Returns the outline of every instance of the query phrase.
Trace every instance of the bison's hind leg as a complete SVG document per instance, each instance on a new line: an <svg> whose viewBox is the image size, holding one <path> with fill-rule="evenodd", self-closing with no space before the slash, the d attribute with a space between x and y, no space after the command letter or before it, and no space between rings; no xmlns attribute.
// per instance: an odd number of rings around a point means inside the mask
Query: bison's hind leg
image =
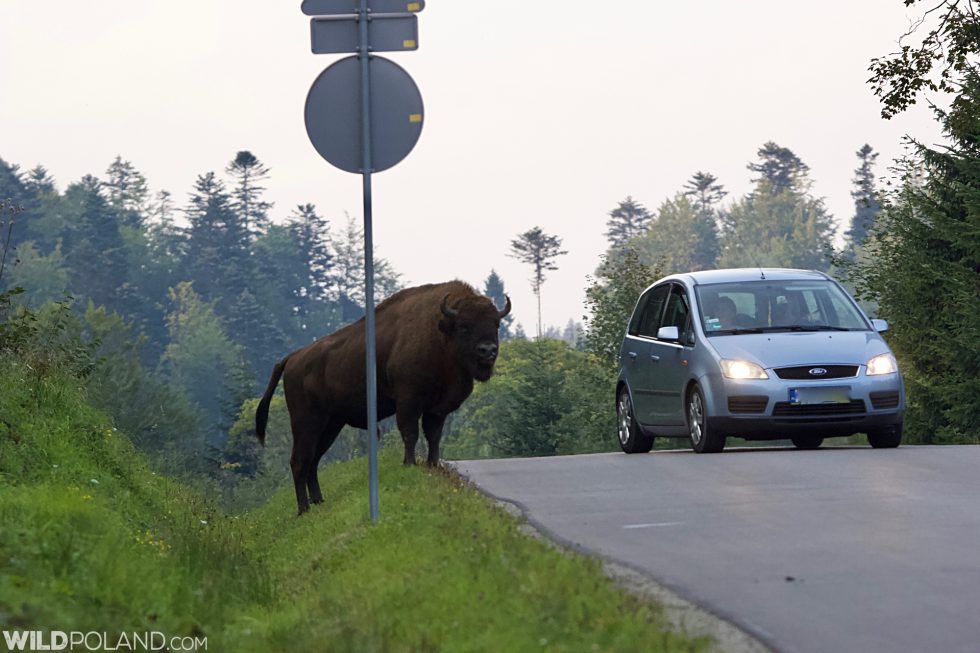
<svg viewBox="0 0 980 653"><path fill-rule="evenodd" d="M397 404L396 413L396 422L403 441L405 450L404 457L404 465L416 465L415 455L419 432L419 421L422 411L415 401L402 401Z"/></svg>
<svg viewBox="0 0 980 653"><path fill-rule="evenodd" d="M318 504L322 503L323 499L318 479L318 469L319 463L323 456L334 442L344 425L344 421L334 420L330 420L319 436L312 464L309 469L306 481L308 491L311 503Z"/></svg>

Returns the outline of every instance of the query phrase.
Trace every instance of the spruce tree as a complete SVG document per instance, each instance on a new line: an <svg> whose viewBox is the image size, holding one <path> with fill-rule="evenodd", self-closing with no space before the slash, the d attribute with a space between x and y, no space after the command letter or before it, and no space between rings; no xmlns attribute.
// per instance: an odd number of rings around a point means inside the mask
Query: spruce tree
<svg viewBox="0 0 980 653"><path fill-rule="evenodd" d="M651 215L645 207L629 196L624 200L619 202L617 207L608 213L607 228L606 234L611 250L616 251L622 249L629 241L645 232L651 219Z"/></svg>
<svg viewBox="0 0 980 653"><path fill-rule="evenodd" d="M107 170L104 184L108 202L119 214L121 224L128 227L138 228L143 226L149 206L150 194L145 176L136 169L131 162L122 160L118 155Z"/></svg>
<svg viewBox="0 0 980 653"><path fill-rule="evenodd" d="M87 174L80 182L70 186L66 192L66 202L70 204L75 220L66 240L65 259L70 271L71 288L77 297L89 298L98 306L104 306L118 311L122 300L118 291L127 278L127 261L124 243L120 230L118 213L112 209L102 193L102 185L99 180Z"/></svg>
<svg viewBox="0 0 980 653"><path fill-rule="evenodd" d="M273 205L261 198L266 188L260 184L269 178L269 169L263 164L250 151L239 151L226 168L226 172L234 177L235 183L231 207L238 215L248 239L252 240L268 228L269 221L268 212Z"/></svg>
<svg viewBox="0 0 980 653"><path fill-rule="evenodd" d="M809 167L794 153L790 149L782 147L769 140L758 151L759 163L748 163L747 168L760 176L752 180L756 183L756 192L776 195L789 190L803 191L808 190L809 184L808 177Z"/></svg>
<svg viewBox="0 0 980 653"><path fill-rule="evenodd" d="M856 154L860 162L853 179L854 187L851 193L855 203L855 213L852 218L850 227L846 233L849 248L852 252L862 244L873 227L875 219L881 209L876 188L873 167L878 156L869 145L865 144Z"/></svg>
<svg viewBox="0 0 980 653"><path fill-rule="evenodd" d="M504 282L493 268L484 282L483 294L492 299L494 303L498 308L503 309L506 303L506 295ZM502 341L511 338L511 325L513 321L513 315L509 314L501 320L498 337Z"/></svg>

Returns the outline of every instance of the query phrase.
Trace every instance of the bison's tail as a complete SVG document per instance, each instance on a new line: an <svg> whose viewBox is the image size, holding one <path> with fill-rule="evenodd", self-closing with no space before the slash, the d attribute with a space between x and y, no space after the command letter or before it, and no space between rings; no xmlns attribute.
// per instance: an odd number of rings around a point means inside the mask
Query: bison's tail
<svg viewBox="0 0 980 653"><path fill-rule="evenodd" d="M255 420L256 434L261 444L264 446L269 410L271 401L283 372L288 356L276 363L266 390L256 409Z"/></svg>

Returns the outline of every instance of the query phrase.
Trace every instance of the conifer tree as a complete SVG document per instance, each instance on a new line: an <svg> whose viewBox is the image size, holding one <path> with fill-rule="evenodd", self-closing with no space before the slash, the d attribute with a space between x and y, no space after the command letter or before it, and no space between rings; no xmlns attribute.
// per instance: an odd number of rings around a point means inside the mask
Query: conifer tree
<svg viewBox="0 0 980 653"><path fill-rule="evenodd" d="M501 309L506 305L506 295L504 282L493 268L484 282L484 288L483 292L487 297L491 298L496 306ZM509 314L501 320L498 337L501 341L511 338L511 333L510 325L513 323L513 315Z"/></svg>
<svg viewBox="0 0 980 653"><path fill-rule="evenodd" d="M103 195L101 181L87 174L80 182L70 186L66 192L66 202L70 203L74 218L74 223L66 239L65 259L70 270L71 288L80 297L86 297L92 300L96 306L105 306L113 310L120 309L120 298L118 290L127 278L127 260L117 212L112 209Z"/></svg>
<svg viewBox="0 0 980 653"><path fill-rule="evenodd" d="M651 215L643 205L635 201L630 195L624 200L619 202L617 207L608 213L607 228L606 234L612 251L618 251L630 241L645 232L651 219Z"/></svg>
<svg viewBox="0 0 980 653"><path fill-rule="evenodd" d="M860 162L859 167L855 170L854 187L851 193L855 203L855 213L852 218L850 227L846 233L851 252L862 244L873 227L875 219L881 209L876 188L873 167L878 154L866 143L856 154Z"/></svg>
<svg viewBox="0 0 980 653"><path fill-rule="evenodd" d="M535 227L521 234L511 242L511 251L508 255L532 266L533 272L531 279L532 289L537 299L538 314L537 329L537 337L541 338L543 334L541 315L541 288L545 279L545 272L557 270L557 265L553 260L558 256L567 254L566 250L561 250L561 241L559 237L547 234L539 227Z"/></svg>
<svg viewBox="0 0 980 653"><path fill-rule="evenodd" d="M260 184L269 177L269 169L263 164L250 151L239 151L226 168L226 172L234 177L235 183L231 207L238 215L248 240L252 240L267 229L269 222L268 211L273 205L261 198L266 188Z"/></svg>

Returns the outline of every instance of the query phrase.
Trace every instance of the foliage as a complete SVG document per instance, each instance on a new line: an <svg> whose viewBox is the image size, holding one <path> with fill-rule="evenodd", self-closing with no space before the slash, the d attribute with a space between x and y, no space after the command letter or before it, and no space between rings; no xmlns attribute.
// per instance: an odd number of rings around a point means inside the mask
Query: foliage
<svg viewBox="0 0 980 653"><path fill-rule="evenodd" d="M494 376L489 382L477 386L471 396L453 416L446 435L445 456L536 456L609 450L615 442L614 370L604 365L594 354L574 350L564 341L548 339L507 341L501 348Z"/></svg>
<svg viewBox="0 0 980 653"><path fill-rule="evenodd" d="M851 193L855 203L855 213L851 221L850 227L846 233L848 249L853 252L860 247L873 227L876 218L881 209L881 205L878 198L878 192L875 187L875 177L872 169L878 156L869 145L865 144L856 153L860 161L859 167L855 170L854 187Z"/></svg>
<svg viewBox="0 0 980 653"><path fill-rule="evenodd" d="M658 209L656 216L648 231L630 243L645 263L659 265L670 274L696 270L715 268L718 255L718 238L714 214L710 211L699 211L686 195L678 194L674 198L665 200Z"/></svg>
<svg viewBox="0 0 980 653"><path fill-rule="evenodd" d="M622 342L630 316L643 290L663 275L660 265L651 266L644 264L636 250L628 250L620 259L603 258L594 278L589 276L585 305L588 313L585 317L587 349L601 360L606 367L616 367Z"/></svg>
<svg viewBox="0 0 980 653"><path fill-rule="evenodd" d="M810 183L807 166L789 150L770 142L759 150L760 162L748 167L760 174L752 193L734 203L722 216L722 246L719 267L782 267L826 270L829 266L834 228L832 216L828 214L822 199L813 197L809 191Z"/></svg>
<svg viewBox="0 0 980 653"><path fill-rule="evenodd" d="M484 282L483 294L492 299L498 308L503 309L507 301L507 295L505 289L504 282L493 268ZM501 341L511 338L511 326L514 319L513 314L509 314L501 320L498 336Z"/></svg>
<svg viewBox="0 0 980 653"><path fill-rule="evenodd" d="M624 200L619 202L617 207L608 213L607 228L606 236L609 243L610 250L617 251L623 247L630 241L645 232L648 228L652 217L648 210L641 204L635 201L630 195Z"/></svg>
<svg viewBox="0 0 980 653"><path fill-rule="evenodd" d="M540 227L535 227L521 234L511 242L511 250L508 255L532 266L533 272L531 279L532 289L537 298L538 308L538 315L537 336L542 336L541 309L541 288L545 279L545 272L559 269L554 261L558 256L567 254L567 251L561 250L561 238L544 233Z"/></svg>
<svg viewBox="0 0 980 653"><path fill-rule="evenodd" d="M950 146L942 151L916 144L914 157L903 162L899 189L886 199L885 208L865 245L870 257L849 266L849 275L861 297L878 302L880 316L890 321L889 342L900 361L908 391L909 407L905 422L908 439L913 442L977 442L976 417L980 412L980 327L976 318L980 313L980 146L976 137L980 130L980 74L972 70L964 79L960 94L953 102L950 112L939 114Z"/></svg>
<svg viewBox="0 0 980 653"><path fill-rule="evenodd" d="M975 64L977 54L980 50L980 25L974 0L930 0L932 5L899 40L900 51L872 60L869 70L873 75L868 81L882 103L881 117L889 119L914 104L920 93L925 90L956 93L961 76ZM904 42L930 20L936 20L916 47ZM903 0L907 8L923 0ZM933 76L938 68L938 79Z"/></svg>

